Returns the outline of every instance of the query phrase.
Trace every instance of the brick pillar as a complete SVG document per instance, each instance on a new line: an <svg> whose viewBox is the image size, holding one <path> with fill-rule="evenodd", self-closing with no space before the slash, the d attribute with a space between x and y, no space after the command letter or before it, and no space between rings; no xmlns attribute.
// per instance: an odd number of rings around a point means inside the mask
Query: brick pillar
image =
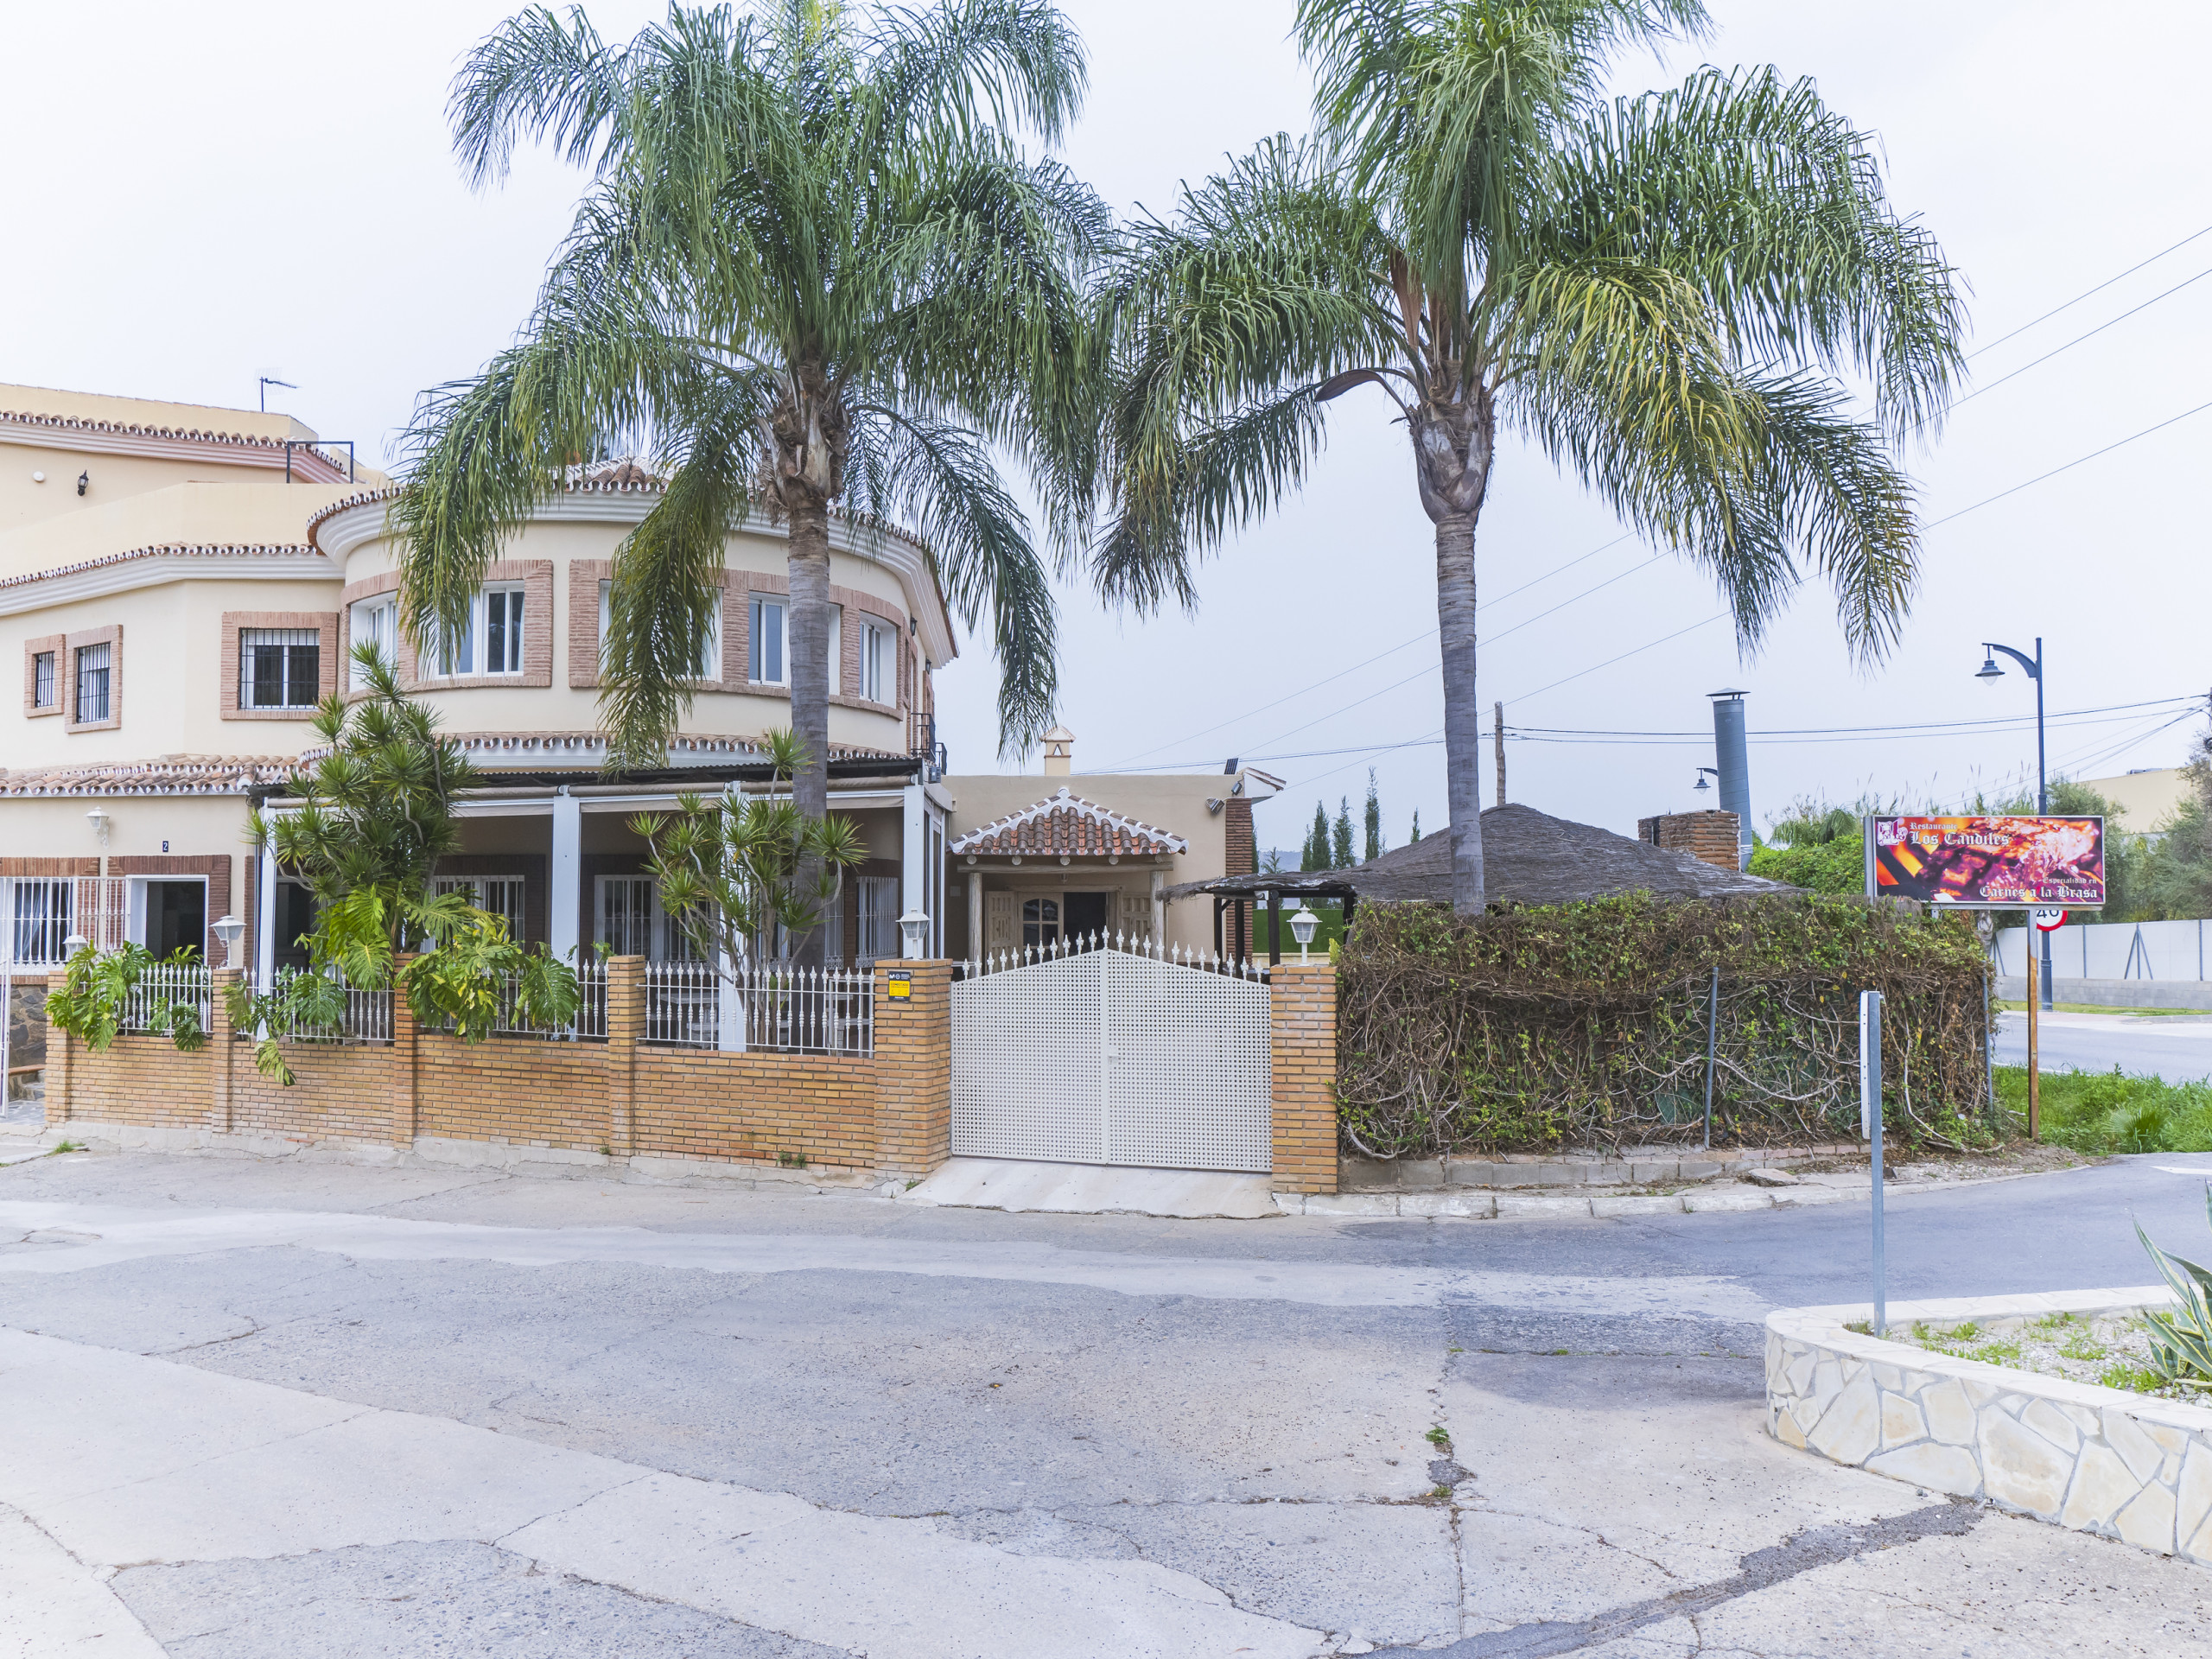
<svg viewBox="0 0 2212 1659"><path fill-rule="evenodd" d="M1306 963L1284 961L1271 974L1272 1134L1274 1185L1280 1192L1333 1193L1338 1185L1337 1065L1336 1061L1337 987L1334 964L1322 958Z"/></svg>
<svg viewBox="0 0 2212 1659"><path fill-rule="evenodd" d="M629 1156L635 1152L635 1063L638 1044L644 1033L645 1014L645 957L638 956L616 956L607 962L607 1145L615 1156Z"/></svg>
<svg viewBox="0 0 2212 1659"><path fill-rule="evenodd" d="M235 1037L226 995L229 987L245 979L243 969L226 968L212 970L210 1019L207 1034L211 1052L211 1101L208 1128L219 1133L228 1133L234 1128L232 1084Z"/></svg>
<svg viewBox="0 0 2212 1659"><path fill-rule="evenodd" d="M391 1058L391 1104L387 1134L391 1144L403 1150L412 1149L418 1128L419 1027L409 1000L397 978L398 972L415 959L413 953L395 953L392 989L392 1050Z"/></svg>
<svg viewBox="0 0 2212 1659"><path fill-rule="evenodd" d="M57 971L48 976L47 1062L43 1071L45 1119L48 1126L68 1120L72 1114L72 1039L53 1023L53 995L67 989L67 971Z"/></svg>
<svg viewBox="0 0 2212 1659"><path fill-rule="evenodd" d="M876 970L874 1014L875 1123L876 1161L880 1169L912 1177L926 1176L950 1158L951 963L938 961L879 962ZM889 976L895 971L910 976L911 996L895 999L888 995Z"/></svg>

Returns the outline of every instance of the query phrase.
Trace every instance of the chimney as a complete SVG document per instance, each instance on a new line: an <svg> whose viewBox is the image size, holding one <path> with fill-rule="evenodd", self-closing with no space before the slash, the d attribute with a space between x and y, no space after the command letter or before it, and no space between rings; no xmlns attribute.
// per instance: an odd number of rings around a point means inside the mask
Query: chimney
<svg viewBox="0 0 2212 1659"><path fill-rule="evenodd" d="M1725 690L1707 694L1713 701L1716 759L1721 810L1736 814L1738 852L1737 868L1748 869L1752 847L1745 721L1745 692L1739 690Z"/></svg>
<svg viewBox="0 0 2212 1659"><path fill-rule="evenodd" d="M1071 749L1075 735L1063 727L1056 725L1044 736L1045 752L1043 768L1045 776L1065 776L1071 775Z"/></svg>

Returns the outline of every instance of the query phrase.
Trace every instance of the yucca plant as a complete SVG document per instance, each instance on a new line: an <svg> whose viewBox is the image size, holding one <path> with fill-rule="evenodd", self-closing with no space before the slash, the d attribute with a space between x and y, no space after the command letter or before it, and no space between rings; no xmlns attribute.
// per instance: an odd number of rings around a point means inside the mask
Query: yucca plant
<svg viewBox="0 0 2212 1659"><path fill-rule="evenodd" d="M2177 1300L2173 1309L2150 1311L2144 1315L2150 1328L2152 1366L2164 1382L2199 1389L2212 1389L2212 1270L2165 1251L2151 1241L2138 1222L2137 1235ZM2208 1217L2212 1217L2212 1184L2207 1184Z"/></svg>

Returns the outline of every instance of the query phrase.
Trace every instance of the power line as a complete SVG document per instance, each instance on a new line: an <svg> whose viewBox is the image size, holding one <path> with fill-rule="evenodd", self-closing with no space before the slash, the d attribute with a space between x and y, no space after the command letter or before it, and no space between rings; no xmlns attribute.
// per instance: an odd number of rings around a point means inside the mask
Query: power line
<svg viewBox="0 0 2212 1659"><path fill-rule="evenodd" d="M1818 734L1885 734L1897 731L1995 726L2033 720L2030 715L2005 715L1988 718L1914 723L1813 728L1757 728L1747 734L1756 738ZM1519 726L1507 728L1509 733L1642 738L1702 737L1710 734L1695 729L1564 728ZM2059 711L2049 718L2064 718L2162 707L2179 702L2202 702L2202 694L2190 693L2128 703Z"/></svg>
<svg viewBox="0 0 2212 1659"><path fill-rule="evenodd" d="M2112 277L2084 291L2050 310L1966 355L1969 359L1980 355L2012 339L2148 265L2212 232L2212 226L2208 226Z"/></svg>
<svg viewBox="0 0 2212 1659"><path fill-rule="evenodd" d="M1937 527L2113 451L2212 408L2212 402L2207 402L2079 458L1923 525L1923 531Z"/></svg>
<svg viewBox="0 0 2212 1659"><path fill-rule="evenodd" d="M2212 268L2207 268L2183 282L2003 376L1954 401L1949 407L1955 410L1961 405L2046 362L2088 340L2212 274Z"/></svg>

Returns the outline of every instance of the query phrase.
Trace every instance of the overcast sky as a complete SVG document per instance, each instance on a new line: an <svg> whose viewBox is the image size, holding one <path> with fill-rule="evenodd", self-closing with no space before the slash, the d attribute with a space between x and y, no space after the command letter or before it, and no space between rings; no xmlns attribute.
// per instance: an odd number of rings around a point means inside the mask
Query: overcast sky
<svg viewBox="0 0 2212 1659"><path fill-rule="evenodd" d="M1638 816L1698 806L1694 768L1711 761L1708 690L1732 684L1750 692L1754 814L1763 824L1796 795L1942 797L2018 779L2033 766L2032 687L2017 673L1987 690L1972 681L1985 637L2049 652L2052 770L2086 777L2178 762L2203 720L2171 705L2075 717L2071 712L2208 693L2202 491L2212 409L1986 505L1976 504L2204 403L2212 275L1999 386L1993 382L2212 267L2209 234L1974 359L1976 395L1910 463L1924 492L1926 576L1901 649L1871 675L1847 662L1827 593L1809 582L1761 657L1740 662L1709 582L1623 535L1610 514L1522 445L1503 445L1477 543L1487 632L1479 695L1523 728L1688 734L1674 741L1512 741L1510 798L1563 816L1630 831ZM251 408L261 373L298 383L279 397L312 427L384 457L421 388L473 372L519 323L579 188L575 176L537 156L496 193L467 193L449 157L442 103L459 57L509 9L481 0L389 0L367 10L202 3L30 9L13 17L0 88L15 140L10 257L0 265L0 380ZM2212 19L2199 5L2113 2L2085 29L2077 6L1863 0L1843 11L1792 0L1716 0L1713 40L1619 67L1621 92L1665 85L1702 60L1816 76L1829 103L1879 137L1896 202L1924 217L1971 286L1974 349L2212 225L2202 74ZM1433 545L1402 442L1376 397L1337 404L1329 454L1304 493L1205 568L1198 614L1137 622L1065 594L1064 721L1077 734L1078 771L1136 766L1214 770L1243 755L1292 780L1260 823L1262 843L1294 847L1317 798L1359 797L1376 766L1391 843L1446 818L1433 633ZM1267 133L1307 125L1309 83L1287 39L1288 0L1073 0L1092 59L1091 97L1067 156L1121 211L1170 207L1175 188ZM939 677L944 731L957 772L995 767L994 667L984 639ZM1981 733L1759 742L1756 734L2007 717L2018 727ZM607 34L626 34L659 8L606 0L588 9Z"/></svg>

